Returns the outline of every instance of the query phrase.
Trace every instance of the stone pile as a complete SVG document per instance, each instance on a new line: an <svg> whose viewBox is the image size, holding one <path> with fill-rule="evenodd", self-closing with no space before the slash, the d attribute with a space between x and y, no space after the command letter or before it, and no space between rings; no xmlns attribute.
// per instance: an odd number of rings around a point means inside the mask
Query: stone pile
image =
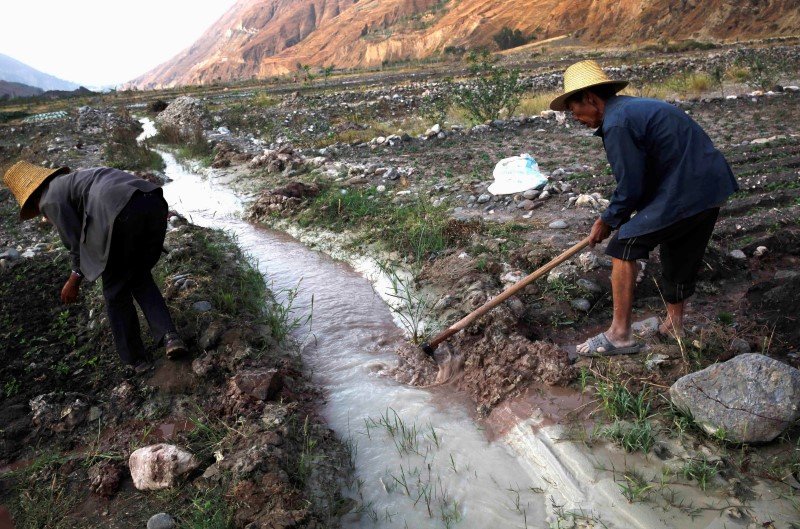
<svg viewBox="0 0 800 529"><path fill-rule="evenodd" d="M199 129L201 131L210 128L211 119L203 102L198 99L187 96L181 96L172 101L155 119L156 128L162 129L166 128L176 130L183 136L189 137L196 133Z"/></svg>
<svg viewBox="0 0 800 529"><path fill-rule="evenodd" d="M135 120L128 117L124 117L110 109L98 109L87 106L83 106L78 108L77 130L83 133L90 134L101 134L115 129L126 128L135 131L140 130L140 124Z"/></svg>
<svg viewBox="0 0 800 529"><path fill-rule="evenodd" d="M297 171L303 167L306 162L304 157L289 144L286 144L277 149L265 149L262 154L255 156L249 163L249 167L254 169L259 168L264 168L270 173L279 173L283 172L287 177L291 171Z"/></svg>
<svg viewBox="0 0 800 529"><path fill-rule="evenodd" d="M271 216L277 213L282 214L288 214L300 206L306 199L316 197L319 193L319 188L313 184L307 184L300 182L291 182L285 186L265 191L258 198L253 205L251 209L251 217L256 220L262 220Z"/></svg>

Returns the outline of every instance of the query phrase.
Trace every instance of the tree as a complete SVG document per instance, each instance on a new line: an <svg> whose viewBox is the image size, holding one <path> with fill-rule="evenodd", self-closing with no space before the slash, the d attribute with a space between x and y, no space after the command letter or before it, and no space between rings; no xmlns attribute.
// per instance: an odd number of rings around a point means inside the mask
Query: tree
<svg viewBox="0 0 800 529"><path fill-rule="evenodd" d="M518 106L525 88L520 79L520 71L516 69L509 69L496 63L496 59L486 50L479 52L470 52L467 58L471 74L475 77L474 81L462 84L453 84L450 91L453 104L462 107L470 116L473 121L479 123L499 118L501 111L505 110L507 115L511 116Z"/></svg>
<svg viewBox="0 0 800 529"><path fill-rule="evenodd" d="M519 29L512 30L505 25L500 31L493 36L493 39L501 50L511 49L525 44L534 39L533 37L524 35Z"/></svg>

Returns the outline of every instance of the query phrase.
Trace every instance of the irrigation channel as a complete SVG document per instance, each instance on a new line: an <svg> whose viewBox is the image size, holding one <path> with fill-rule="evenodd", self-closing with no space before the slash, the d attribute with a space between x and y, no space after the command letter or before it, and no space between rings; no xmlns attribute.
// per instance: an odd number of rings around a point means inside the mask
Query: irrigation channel
<svg viewBox="0 0 800 529"><path fill-rule="evenodd" d="M299 331L304 365L327 398L321 410L330 427L354 451L355 477L353 488L346 492L361 505L343 519L343 527L418 528L509 528L592 527L657 529L675 526L669 514L625 501L614 479L596 470L597 462L585 449L574 443L557 441L563 432L530 418L507 430L501 438L492 441L469 414L467 404L444 389L431 390L409 387L375 374L375 366L395 362L394 353L404 337L386 303L376 291L375 285L347 264L309 248L287 234L254 225L241 219L245 203L211 172L203 176L191 172L168 153L162 152L170 182L163 189L170 206L198 225L223 229L233 234L241 247L250 255L279 299L295 289L293 308L299 316L313 310L311 338L307 327ZM145 136L153 133L152 123L145 121Z"/></svg>

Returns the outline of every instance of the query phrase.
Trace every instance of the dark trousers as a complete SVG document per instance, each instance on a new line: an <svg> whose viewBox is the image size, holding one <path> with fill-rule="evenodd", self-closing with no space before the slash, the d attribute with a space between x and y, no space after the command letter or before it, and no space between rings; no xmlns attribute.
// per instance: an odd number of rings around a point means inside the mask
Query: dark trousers
<svg viewBox="0 0 800 529"><path fill-rule="evenodd" d="M672 304L680 303L693 294L695 290L697 273L701 265L708 244L711 238L720 208L711 208L668 226L658 231L626 239L618 239L619 231L614 235L607 245L606 254L619 259L626 260L646 259L656 246L660 247L662 274L660 285L661 292L666 302Z"/></svg>
<svg viewBox="0 0 800 529"><path fill-rule="evenodd" d="M102 276L104 297L109 321L117 351L124 363L134 365L151 358L146 352L141 336L138 316L133 303L134 298L145 316L155 343L160 345L166 333L176 331L163 297L151 276L151 270L160 257L166 231L167 206L160 189L149 193L136 191L116 219L113 228L109 257Z"/></svg>

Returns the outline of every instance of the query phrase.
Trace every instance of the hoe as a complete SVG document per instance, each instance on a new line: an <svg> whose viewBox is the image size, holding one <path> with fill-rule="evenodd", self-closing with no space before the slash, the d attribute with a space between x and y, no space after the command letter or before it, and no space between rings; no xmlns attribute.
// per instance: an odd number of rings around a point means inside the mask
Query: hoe
<svg viewBox="0 0 800 529"><path fill-rule="evenodd" d="M439 345L450 337L469 326L478 318L487 313L507 299L515 294L529 284L547 274L553 269L579 252L590 244L588 236L546 264L507 289L439 334L430 341L422 344L421 349L427 354L431 356Z"/></svg>

